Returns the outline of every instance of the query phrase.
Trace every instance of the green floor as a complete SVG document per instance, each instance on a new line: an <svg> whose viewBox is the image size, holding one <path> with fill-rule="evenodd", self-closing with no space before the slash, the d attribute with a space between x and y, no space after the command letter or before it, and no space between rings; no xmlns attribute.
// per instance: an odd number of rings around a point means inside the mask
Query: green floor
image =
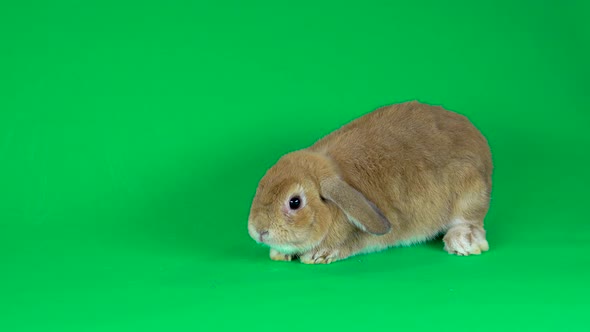
<svg viewBox="0 0 590 332"><path fill-rule="evenodd" d="M335 1L204 2L200 1L35 1L7 1L0 4L0 331L344 331L588 331L590 304L590 220L588 216L590 128L590 6L588 1L363 1L358 3ZM444 252L440 241L353 258L325 266L271 262L267 250L251 241L245 228L251 200L259 178L284 153L308 146L323 135L378 106L414 99L441 105L469 116L490 140L496 166L491 209L486 222L491 251L477 257L453 257Z"/></svg>

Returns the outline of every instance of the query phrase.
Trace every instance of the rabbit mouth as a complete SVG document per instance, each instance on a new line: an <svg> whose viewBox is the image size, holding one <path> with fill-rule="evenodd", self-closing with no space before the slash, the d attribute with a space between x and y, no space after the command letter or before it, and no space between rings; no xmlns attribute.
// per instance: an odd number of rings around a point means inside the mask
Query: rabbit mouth
<svg viewBox="0 0 590 332"><path fill-rule="evenodd" d="M300 253L304 250L299 246L294 245L290 244L269 244L270 247L282 253L287 254L295 254Z"/></svg>
<svg viewBox="0 0 590 332"><path fill-rule="evenodd" d="M293 255L297 254L301 254L307 252L311 250L319 245L321 241L317 243L313 243L298 241L299 242L281 243L265 243L265 244L281 253Z"/></svg>

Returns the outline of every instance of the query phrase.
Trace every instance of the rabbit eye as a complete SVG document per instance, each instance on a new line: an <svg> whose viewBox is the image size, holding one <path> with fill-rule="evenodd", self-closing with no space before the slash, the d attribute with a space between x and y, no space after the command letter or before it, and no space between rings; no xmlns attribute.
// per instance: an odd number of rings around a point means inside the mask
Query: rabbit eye
<svg viewBox="0 0 590 332"><path fill-rule="evenodd" d="M290 209L295 210L299 208L301 204L301 200L299 196L295 196L290 199L289 204Z"/></svg>

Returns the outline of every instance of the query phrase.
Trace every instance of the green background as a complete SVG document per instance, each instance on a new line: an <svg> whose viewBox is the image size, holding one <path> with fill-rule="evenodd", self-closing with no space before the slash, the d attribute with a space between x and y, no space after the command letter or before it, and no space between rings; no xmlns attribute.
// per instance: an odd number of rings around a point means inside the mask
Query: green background
<svg viewBox="0 0 590 332"><path fill-rule="evenodd" d="M590 223L587 215L588 193L590 9L588 1L254 1L32 1L0 3L0 331L159 331L252 330L265 331L414 330L491 331L535 329L545 331L587 330L590 292ZM491 251L476 257L454 257L443 252L441 241L357 257L326 266L271 262L267 251L249 238L246 226L251 199L261 175L283 154L309 145L322 136L378 106L414 99L437 104L468 116L490 140L495 162L493 202L486 223Z"/></svg>

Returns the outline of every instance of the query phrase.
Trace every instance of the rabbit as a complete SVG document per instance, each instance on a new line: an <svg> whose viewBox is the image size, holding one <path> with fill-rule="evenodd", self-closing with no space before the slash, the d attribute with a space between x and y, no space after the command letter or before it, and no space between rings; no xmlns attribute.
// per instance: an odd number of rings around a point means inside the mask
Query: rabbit
<svg viewBox="0 0 590 332"><path fill-rule="evenodd" d="M466 117L439 107L413 101L381 107L345 125L316 142L309 148L298 150L284 155L262 176L255 193L248 218L248 234L257 242L270 247L270 259L280 261L288 261L298 258L305 264L327 264L356 255L380 251L393 246L406 246L430 240L443 234L444 250L458 256L477 255L489 249L483 224L489 208L493 169L491 153L487 140Z"/></svg>

